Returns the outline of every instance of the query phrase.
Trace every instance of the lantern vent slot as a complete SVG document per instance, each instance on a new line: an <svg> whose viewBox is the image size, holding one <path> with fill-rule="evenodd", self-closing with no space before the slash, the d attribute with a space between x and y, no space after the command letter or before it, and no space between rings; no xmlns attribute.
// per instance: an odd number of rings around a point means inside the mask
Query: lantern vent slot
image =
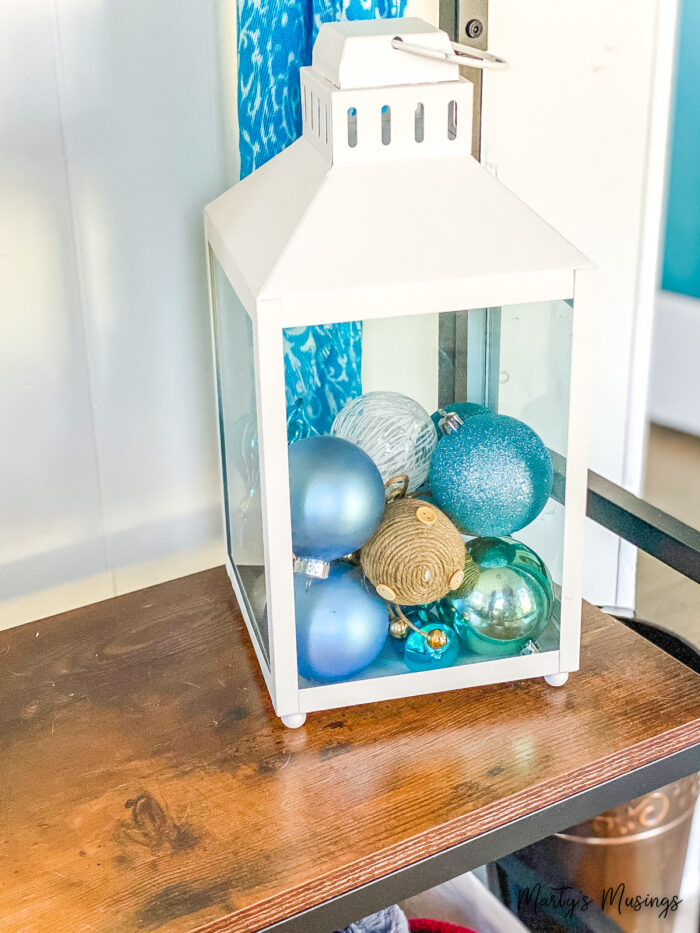
<svg viewBox="0 0 700 933"><path fill-rule="evenodd" d="M400 54L391 44L388 30L382 43L368 37L366 24L360 29L351 23L339 22L324 32L328 42L314 48L314 64L300 68L303 135L330 165L400 159L416 159L469 154L471 141L473 84L460 77L455 65L446 70L443 60L430 63L416 55ZM430 39L434 53L448 52L449 43L446 33ZM408 35L414 35L412 21L407 25ZM426 28L428 37L439 31ZM458 107L461 120L458 133Z"/></svg>
<svg viewBox="0 0 700 933"><path fill-rule="evenodd" d="M389 105L384 105L381 110L381 140L383 145L389 145L391 141L391 109Z"/></svg>
<svg viewBox="0 0 700 933"><path fill-rule="evenodd" d="M414 121L414 138L417 143L422 143L424 140L425 122L424 117L424 104L420 101L415 108Z"/></svg>
<svg viewBox="0 0 700 933"><path fill-rule="evenodd" d="M357 145L358 140L357 123L357 109L354 107L350 107L347 112L348 147L355 148Z"/></svg>
<svg viewBox="0 0 700 933"><path fill-rule="evenodd" d="M448 105L447 136L449 140L455 140L457 137L457 100L451 100Z"/></svg>

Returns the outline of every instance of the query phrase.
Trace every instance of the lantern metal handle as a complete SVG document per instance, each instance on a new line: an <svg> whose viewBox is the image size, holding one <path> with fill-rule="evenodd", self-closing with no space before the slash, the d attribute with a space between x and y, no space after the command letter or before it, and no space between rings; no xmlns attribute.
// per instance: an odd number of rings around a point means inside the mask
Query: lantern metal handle
<svg viewBox="0 0 700 933"><path fill-rule="evenodd" d="M461 66L481 69L494 68L504 68L508 65L507 61L486 51L479 50L463 44L451 42L453 53L449 53L439 49L408 43L397 35L392 40L391 44L394 49L431 59Z"/></svg>

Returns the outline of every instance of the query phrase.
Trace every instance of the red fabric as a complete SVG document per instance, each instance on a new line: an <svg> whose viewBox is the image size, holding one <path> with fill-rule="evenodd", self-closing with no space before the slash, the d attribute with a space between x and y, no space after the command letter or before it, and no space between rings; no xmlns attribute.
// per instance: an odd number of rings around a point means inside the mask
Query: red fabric
<svg viewBox="0 0 700 933"><path fill-rule="evenodd" d="M458 926L444 922L428 919L409 919L409 929L414 933L476 933L476 931L460 926Z"/></svg>

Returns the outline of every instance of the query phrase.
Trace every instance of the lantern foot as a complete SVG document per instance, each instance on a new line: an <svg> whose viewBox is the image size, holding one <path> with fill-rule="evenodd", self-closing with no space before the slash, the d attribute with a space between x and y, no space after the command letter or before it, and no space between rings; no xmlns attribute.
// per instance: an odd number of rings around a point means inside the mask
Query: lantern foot
<svg viewBox="0 0 700 933"><path fill-rule="evenodd" d="M285 715L281 717L282 722L287 728L294 729L300 728L306 722L306 713L295 713L293 714Z"/></svg>
<svg viewBox="0 0 700 933"><path fill-rule="evenodd" d="M561 687L568 681L569 675L567 672L544 675L544 679L547 684L553 687Z"/></svg>

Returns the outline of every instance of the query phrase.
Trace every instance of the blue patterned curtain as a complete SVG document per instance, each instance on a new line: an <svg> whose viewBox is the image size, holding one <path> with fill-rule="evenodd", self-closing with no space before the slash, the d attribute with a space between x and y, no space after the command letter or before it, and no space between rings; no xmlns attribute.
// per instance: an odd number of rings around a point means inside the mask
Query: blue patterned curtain
<svg viewBox="0 0 700 933"><path fill-rule="evenodd" d="M406 0L238 0L238 107L241 166L241 177L245 177L293 142L301 133L299 67L310 64L312 45L319 27L324 22L346 19L389 18L403 15ZM361 322L290 329L285 333L285 364L287 403L295 436L311 433L327 433L335 415L349 398L361 394Z"/></svg>

